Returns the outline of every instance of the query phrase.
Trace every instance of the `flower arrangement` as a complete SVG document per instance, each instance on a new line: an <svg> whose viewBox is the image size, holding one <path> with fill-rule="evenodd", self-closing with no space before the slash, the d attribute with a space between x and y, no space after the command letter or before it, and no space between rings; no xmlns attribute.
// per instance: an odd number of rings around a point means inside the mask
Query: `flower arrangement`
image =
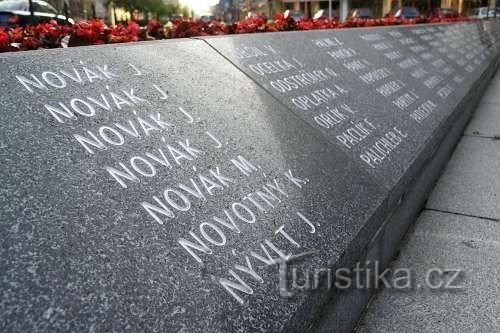
<svg viewBox="0 0 500 333"><path fill-rule="evenodd" d="M69 34L70 27L58 25L56 21L52 20L48 22L24 27L18 27L7 30L0 28L0 52L4 52L22 50L32 50L44 47L47 48L61 47L62 39Z"/></svg>
<svg viewBox="0 0 500 333"><path fill-rule="evenodd" d="M268 28L268 22L267 17L263 14L257 14L246 19L240 21L236 23L235 32L236 34L245 33L249 33L266 32Z"/></svg>
<svg viewBox="0 0 500 333"><path fill-rule="evenodd" d="M102 20L91 20L89 21L83 20L74 24L70 34L70 38L68 46L98 45L105 43L105 31L108 29ZM118 29L121 27L117 27Z"/></svg>
<svg viewBox="0 0 500 333"><path fill-rule="evenodd" d="M103 20L97 19L79 21L70 27L60 25L54 20L44 23L8 29L0 28L0 52L7 52L51 48L119 43L170 38L182 38L200 36L266 32L363 27L369 27L401 24L406 25L427 23L469 21L469 18L447 19L432 18L406 19L387 18L375 19L351 19L343 21L321 17L312 19L308 18L296 21L286 13L278 13L271 22L262 14L255 15L233 24L227 24L217 21L213 21L208 23L191 19L174 21L164 25L160 20L152 20L144 27L140 27L136 22L130 21L126 25L120 24L114 27L107 26Z"/></svg>

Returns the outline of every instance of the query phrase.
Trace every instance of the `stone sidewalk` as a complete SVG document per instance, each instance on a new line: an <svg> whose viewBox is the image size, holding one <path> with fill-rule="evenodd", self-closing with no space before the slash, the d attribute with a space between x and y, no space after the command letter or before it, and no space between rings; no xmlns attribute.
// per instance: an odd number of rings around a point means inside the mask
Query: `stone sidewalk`
<svg viewBox="0 0 500 333"><path fill-rule="evenodd" d="M411 287L402 289L386 288L378 291L357 328L356 332L500 332L500 70L490 85L445 170L427 202L426 207L402 244L398 258L391 267L394 273L397 269L409 268L411 272ZM455 269L462 270L455 279ZM391 280L393 284L397 276L404 276L398 273Z"/></svg>

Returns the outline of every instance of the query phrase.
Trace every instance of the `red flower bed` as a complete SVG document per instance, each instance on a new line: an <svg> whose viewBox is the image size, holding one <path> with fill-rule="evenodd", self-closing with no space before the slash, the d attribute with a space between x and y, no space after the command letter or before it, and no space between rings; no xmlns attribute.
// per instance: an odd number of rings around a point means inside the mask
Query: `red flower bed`
<svg viewBox="0 0 500 333"><path fill-rule="evenodd" d="M426 18L410 19L383 18L379 19L352 19L344 21L332 20L326 18L312 19L304 19L297 22L293 18L281 13L277 13L272 21L268 21L265 15L256 15L233 24L227 24L215 21L207 23L190 19L186 20L178 20L166 25L157 20L150 20L146 27L141 27L135 22L128 22L127 25L120 24L114 27L107 26L102 20L96 19L79 21L70 27L58 25L56 21L52 20L47 23L14 28L7 30L0 27L0 52L31 50L42 48L51 48L131 42L159 39L231 34L286 31L380 26L401 24L405 25L444 22L471 21L467 18L451 19Z"/></svg>

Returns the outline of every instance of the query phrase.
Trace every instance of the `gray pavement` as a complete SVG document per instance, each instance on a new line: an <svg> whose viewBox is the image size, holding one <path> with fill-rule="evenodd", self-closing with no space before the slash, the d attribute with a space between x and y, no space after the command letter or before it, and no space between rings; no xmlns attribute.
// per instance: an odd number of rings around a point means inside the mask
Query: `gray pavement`
<svg viewBox="0 0 500 333"><path fill-rule="evenodd" d="M359 332L500 332L500 71L491 83L446 168L431 195L424 210L401 246L399 255L391 267L394 276L389 279L391 287L378 290L355 331ZM411 276L410 286L395 283L407 267Z"/></svg>

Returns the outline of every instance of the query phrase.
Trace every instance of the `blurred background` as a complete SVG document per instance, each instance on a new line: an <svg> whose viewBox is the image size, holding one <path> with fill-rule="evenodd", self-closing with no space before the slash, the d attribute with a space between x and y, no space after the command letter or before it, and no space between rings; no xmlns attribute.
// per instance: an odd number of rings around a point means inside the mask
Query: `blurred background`
<svg viewBox="0 0 500 333"><path fill-rule="evenodd" d="M251 15L264 14L271 19L275 13L289 10L296 20L306 17L312 17L322 10L325 16L331 15L340 19L345 19L356 9L366 9L370 11L367 15L375 17L382 17L391 12L394 8L403 7L414 7L422 14L429 15L438 8L452 9L465 16L479 15L479 8L493 8L497 7L496 0L345 0L323 1L288 0L51 0L60 8L64 6L63 2L68 1L70 12L75 19L87 18L93 16L103 18L110 23L114 21L125 21L132 19L139 21L153 15L165 21L182 16L185 20L189 17L208 20L212 18L229 23L241 20Z"/></svg>
<svg viewBox="0 0 500 333"><path fill-rule="evenodd" d="M368 19L392 16L413 17L437 15L445 17L461 16L466 17L483 18L500 16L500 8L497 8L497 0L330 0L316 1L294 0L0 0L0 26L15 25L21 25L25 22L12 22L12 16L22 18L31 15L31 23L34 16L39 22L44 17L52 17L59 16L59 20L72 23L81 20L93 18L103 19L105 23L111 26L130 21L138 22L142 26L152 19L157 19L163 22L172 22L189 19L200 20L206 23L215 21L229 23L233 23L257 15L264 16L271 20L276 13L282 13L286 11L296 21L309 18L330 18L338 20L345 20L351 18L357 18Z"/></svg>

